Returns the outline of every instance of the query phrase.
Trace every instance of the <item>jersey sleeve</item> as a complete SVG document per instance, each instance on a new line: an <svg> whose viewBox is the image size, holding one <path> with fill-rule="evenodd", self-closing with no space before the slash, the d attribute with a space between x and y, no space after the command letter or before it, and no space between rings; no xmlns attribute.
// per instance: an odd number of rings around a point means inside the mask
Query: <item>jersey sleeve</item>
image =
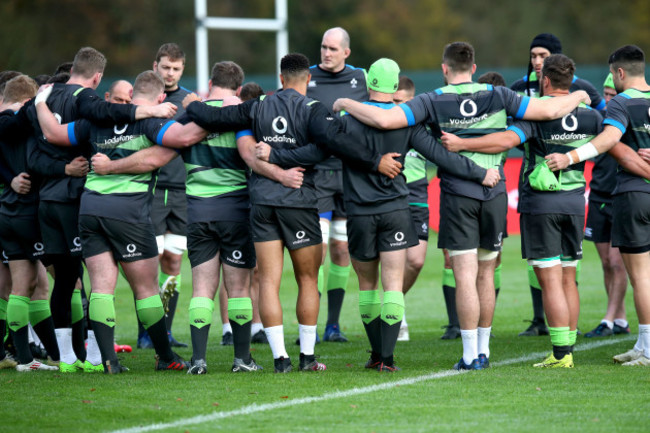
<svg viewBox="0 0 650 433"><path fill-rule="evenodd" d="M188 105L186 112L190 119L206 130L213 132L223 132L244 130L252 127L254 106L260 101L256 99L252 99L241 104L227 107L215 107L196 101Z"/></svg>
<svg viewBox="0 0 650 433"><path fill-rule="evenodd" d="M178 123L174 120L155 118L150 119L145 119L144 122L144 132L148 139L154 143L162 146L162 143L165 132L175 123Z"/></svg>
<svg viewBox="0 0 650 433"><path fill-rule="evenodd" d="M27 165L30 171L45 177L62 177L66 176L65 171L66 161L59 159L55 159L43 150L35 137L30 137L28 143L28 148Z"/></svg>
<svg viewBox="0 0 650 433"><path fill-rule="evenodd" d="M309 166L317 164L327 158L330 154L312 143L293 149L272 149L269 159L269 162L284 168L289 168L299 166Z"/></svg>
<svg viewBox="0 0 650 433"><path fill-rule="evenodd" d="M530 97L521 95L514 91L505 87L499 86L493 88L495 92L497 92L501 95L507 115L517 119L522 119L530 101Z"/></svg>
<svg viewBox="0 0 650 433"><path fill-rule="evenodd" d="M607 106L606 117L602 125L610 125L619 129L623 135L625 133L629 124L629 118L624 103L625 99L623 95L618 95L611 99Z"/></svg>
<svg viewBox="0 0 650 433"><path fill-rule="evenodd" d="M85 119L80 119L78 120L67 124L68 139L69 139L71 145L75 146L81 144L89 142L92 127L92 123Z"/></svg>
<svg viewBox="0 0 650 433"><path fill-rule="evenodd" d="M417 126L413 132L409 144L424 157L437 165L449 173L459 177L481 183L485 177L487 170L479 166L469 159L456 153L450 152L446 149L423 127Z"/></svg>
<svg viewBox="0 0 650 433"><path fill-rule="evenodd" d="M522 121L524 120L518 120L520 121L515 121L512 125L507 128L507 130L514 132L517 134L520 140L520 143L524 143L534 135L534 126L532 122Z"/></svg>
<svg viewBox="0 0 650 433"><path fill-rule="evenodd" d="M344 160L355 164L364 170L372 172L376 171L382 156L374 152L353 134L348 133L344 128L344 122L339 118L332 116L322 104L318 103L311 106L309 121L309 133L311 141L335 156Z"/></svg>
<svg viewBox="0 0 650 433"><path fill-rule="evenodd" d="M137 106L130 104L120 104L110 103L101 99L91 88L85 88L76 95L77 107L79 114L83 117L93 121L98 125L107 126L115 124L121 124L132 123L135 119L135 113Z"/></svg>
<svg viewBox="0 0 650 433"><path fill-rule="evenodd" d="M397 105L405 112L409 127L419 123L429 123L431 122L424 122L428 120L432 121L433 117L428 108L429 107L428 100L432 95L428 93L419 95L407 102Z"/></svg>

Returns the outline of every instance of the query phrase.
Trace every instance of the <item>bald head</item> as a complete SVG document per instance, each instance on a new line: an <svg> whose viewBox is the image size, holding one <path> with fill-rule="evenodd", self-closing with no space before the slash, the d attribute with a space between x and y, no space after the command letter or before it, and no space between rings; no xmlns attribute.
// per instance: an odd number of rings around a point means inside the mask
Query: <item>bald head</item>
<svg viewBox="0 0 650 433"><path fill-rule="evenodd" d="M112 103L124 104L128 104L132 102L131 101L133 90L133 86L127 81L123 80L119 80L112 83L109 89L105 94L105 100Z"/></svg>
<svg viewBox="0 0 650 433"><path fill-rule="evenodd" d="M336 27L328 30L324 33L321 45L321 62L319 66L324 70L331 72L340 72L345 66L345 60L350 56L350 39L346 30L340 27Z"/></svg>

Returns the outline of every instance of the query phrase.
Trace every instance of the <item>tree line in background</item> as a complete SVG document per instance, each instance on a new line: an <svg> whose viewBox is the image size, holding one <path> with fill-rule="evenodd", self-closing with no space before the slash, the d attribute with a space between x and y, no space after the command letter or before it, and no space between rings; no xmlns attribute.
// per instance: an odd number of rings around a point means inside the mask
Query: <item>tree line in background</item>
<svg viewBox="0 0 650 433"><path fill-rule="evenodd" d="M319 62L319 47L323 30L342 25L351 35L353 53L349 63L367 68L378 57L391 57L405 70L439 69L443 45L454 40L467 40L475 46L479 66L525 68L530 41L537 33L552 32L563 41L564 52L581 65L606 64L608 54L621 45L635 43L650 52L650 2L643 0L614 1L504 0L493 2L482 0L401 0L330 0L323 2L289 0L289 28L290 50L305 53L314 64ZM186 75L195 75L194 5L192 0L3 0L0 4L0 47L0 70L13 69L32 75L52 73L58 64L71 60L78 48L89 45L105 53L109 61L106 73L112 77L132 77L151 66L157 49L162 43L176 41L187 53ZM275 38L272 32L209 31L210 63L227 58L238 62L248 74L273 74L275 70ZM209 15L227 17L273 18L275 3L271 0L208 0Z"/></svg>

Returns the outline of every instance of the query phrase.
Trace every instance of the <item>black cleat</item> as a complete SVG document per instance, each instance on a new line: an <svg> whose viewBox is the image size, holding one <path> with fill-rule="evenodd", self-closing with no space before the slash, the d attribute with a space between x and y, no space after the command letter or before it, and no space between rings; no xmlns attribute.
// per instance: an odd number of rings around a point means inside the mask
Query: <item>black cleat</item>
<svg viewBox="0 0 650 433"><path fill-rule="evenodd" d="M292 371L292 366L290 358L280 357L281 358L274 359L274 372L277 373L288 373Z"/></svg>
<svg viewBox="0 0 650 433"><path fill-rule="evenodd" d="M369 360L365 363L364 368L369 369L376 369L380 366L381 362L381 356L378 354L372 351L370 351L370 356Z"/></svg>
<svg viewBox="0 0 650 433"><path fill-rule="evenodd" d="M450 325L446 325L441 328L446 329L446 330L441 338L441 339L445 340L449 340L456 339L461 337L460 329L459 326Z"/></svg>
<svg viewBox="0 0 650 433"><path fill-rule="evenodd" d="M613 330L614 334L618 335L621 334L630 334L630 330L629 325L625 327L622 327L618 325L615 323L613 327Z"/></svg>
<svg viewBox="0 0 650 433"><path fill-rule="evenodd" d="M103 363L104 369L104 373L107 374L118 374L129 371L130 370L126 367L120 364L118 360L110 361L112 360L107 360L107 361Z"/></svg>
<svg viewBox="0 0 650 433"><path fill-rule="evenodd" d="M230 345L234 345L234 340L232 332L226 332L226 333L222 335L221 345L225 345L223 346Z"/></svg>
<svg viewBox="0 0 650 433"><path fill-rule="evenodd" d="M606 337L614 335L614 334L613 330L609 328L606 324L601 322L598 326L591 331L587 332L584 336L587 338L600 337Z"/></svg>
<svg viewBox="0 0 650 433"><path fill-rule="evenodd" d="M301 353L300 356L300 360L299 367L300 371L324 371L327 369L326 365L317 361L315 355L305 355Z"/></svg>
<svg viewBox="0 0 650 433"><path fill-rule="evenodd" d="M380 363L376 368L378 372L387 372L391 373L396 372L401 370L399 367L394 364L388 365L382 362L380 362Z"/></svg>
<svg viewBox="0 0 650 433"><path fill-rule="evenodd" d="M521 336L538 336L549 335L548 329L543 319L538 319L536 318L530 321L530 326L524 331L523 331L517 335Z"/></svg>
<svg viewBox="0 0 650 433"><path fill-rule="evenodd" d="M233 364L231 370L233 372L254 372L262 370L263 368L257 364L253 358L249 356L249 361L247 362L239 358L234 358Z"/></svg>
<svg viewBox="0 0 650 433"><path fill-rule="evenodd" d="M197 375L202 375L207 374L207 365L206 361L202 359L197 359L196 361L193 357L189 363L188 374Z"/></svg>
<svg viewBox="0 0 650 433"><path fill-rule="evenodd" d="M188 369L188 363L181 357L177 353L172 352L174 357L169 361L165 361L156 356L156 360L155 371L166 371L170 370L183 371Z"/></svg>
<svg viewBox="0 0 650 433"><path fill-rule="evenodd" d="M265 330L259 330L258 332L251 336L251 343L258 344L269 344L268 339L264 331Z"/></svg>

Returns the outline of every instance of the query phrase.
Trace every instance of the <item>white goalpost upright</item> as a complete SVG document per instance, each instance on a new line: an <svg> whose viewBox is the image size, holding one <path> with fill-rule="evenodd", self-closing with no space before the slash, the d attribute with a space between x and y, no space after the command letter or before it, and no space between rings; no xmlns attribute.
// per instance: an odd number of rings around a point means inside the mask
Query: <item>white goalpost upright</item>
<svg viewBox="0 0 650 433"><path fill-rule="evenodd" d="M202 94L206 94L208 90L209 70L208 29L249 31L270 31L276 33L276 60L277 76L279 72L279 66L282 56L288 53L288 33L287 29L288 11L288 0L275 0L275 19L212 17L207 16L207 0L194 0L196 27L195 33L196 39L197 79L197 90ZM279 77L277 86L280 87Z"/></svg>

